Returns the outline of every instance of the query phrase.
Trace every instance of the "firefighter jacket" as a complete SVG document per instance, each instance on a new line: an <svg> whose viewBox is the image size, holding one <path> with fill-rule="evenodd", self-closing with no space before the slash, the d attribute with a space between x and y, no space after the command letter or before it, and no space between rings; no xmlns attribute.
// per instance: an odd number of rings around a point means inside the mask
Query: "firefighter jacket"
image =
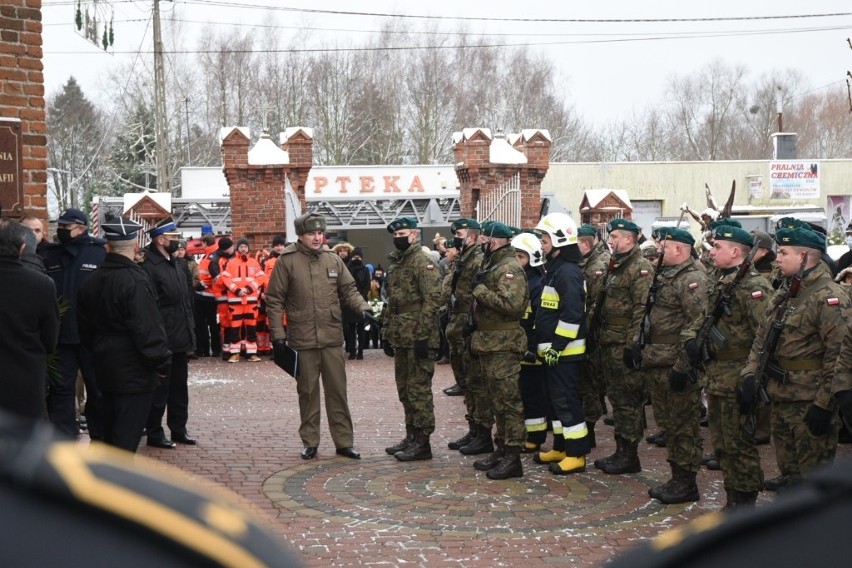
<svg viewBox="0 0 852 568"><path fill-rule="evenodd" d="M546 274L544 278L539 309L536 313L535 325L537 340L537 354L541 357L550 346L557 351L564 360L585 360L587 331L585 317L585 288L582 270L577 263L564 260L560 254L549 259L546 264Z"/></svg>

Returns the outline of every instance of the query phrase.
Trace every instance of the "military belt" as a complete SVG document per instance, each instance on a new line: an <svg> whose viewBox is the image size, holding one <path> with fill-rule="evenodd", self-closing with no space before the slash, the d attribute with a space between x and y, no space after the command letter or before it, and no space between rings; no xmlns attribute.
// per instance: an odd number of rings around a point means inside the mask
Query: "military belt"
<svg viewBox="0 0 852 568"><path fill-rule="evenodd" d="M679 344L681 341L681 337L678 335L663 335L651 336L648 341L649 344Z"/></svg>
<svg viewBox="0 0 852 568"><path fill-rule="evenodd" d="M745 348L740 349L732 349L716 351L713 351L713 358L719 361L731 361L744 360L749 356L750 350Z"/></svg>
<svg viewBox="0 0 852 568"><path fill-rule="evenodd" d="M788 371L801 371L818 370L822 368L822 359L804 359L800 360L782 359L777 360L777 365L782 369Z"/></svg>
<svg viewBox="0 0 852 568"><path fill-rule="evenodd" d="M398 314L411 313L421 311L421 303L415 303L413 304L408 304L399 306L396 310L397 315Z"/></svg>
<svg viewBox="0 0 852 568"><path fill-rule="evenodd" d="M607 325L611 325L626 326L630 325L632 319L625 317L616 317L604 316L604 319Z"/></svg>
<svg viewBox="0 0 852 568"><path fill-rule="evenodd" d="M487 331L510 330L518 329L520 327L518 322L494 322L484 323L478 322L476 328L477 331Z"/></svg>

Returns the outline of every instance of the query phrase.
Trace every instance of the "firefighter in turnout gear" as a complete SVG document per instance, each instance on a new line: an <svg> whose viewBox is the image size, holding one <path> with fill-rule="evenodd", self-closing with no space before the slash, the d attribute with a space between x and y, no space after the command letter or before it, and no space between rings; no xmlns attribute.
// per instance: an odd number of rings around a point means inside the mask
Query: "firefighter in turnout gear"
<svg viewBox="0 0 852 568"><path fill-rule="evenodd" d="M258 301L261 287L265 286L267 279L257 260L248 255L249 243L247 239L242 238L237 241L236 255L228 261L221 275L222 287L227 291L230 326L227 331L227 340L231 355L227 362L234 363L239 362L241 349L244 343L246 353L250 362L257 362L261 360L257 354L257 321Z"/></svg>

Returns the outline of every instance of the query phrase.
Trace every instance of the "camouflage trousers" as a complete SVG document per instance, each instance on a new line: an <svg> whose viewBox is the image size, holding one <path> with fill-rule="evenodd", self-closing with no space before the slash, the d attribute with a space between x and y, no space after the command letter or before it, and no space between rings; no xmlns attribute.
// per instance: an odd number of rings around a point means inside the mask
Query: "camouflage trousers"
<svg viewBox="0 0 852 568"><path fill-rule="evenodd" d="M667 374L662 376L661 380L653 373L646 373L645 382L646 398L650 399L656 425L658 432L668 432L667 417L668 413L665 406L665 402L669 391L668 379Z"/></svg>
<svg viewBox="0 0 852 568"><path fill-rule="evenodd" d="M466 420L473 421L475 414L475 410L474 397L471 390L470 383L470 377L473 368L471 351L466 347L465 342L450 342L450 348L449 359L456 383L463 389L464 395L463 397L466 409Z"/></svg>
<svg viewBox="0 0 852 568"><path fill-rule="evenodd" d="M595 423L602 417L603 411L601 403L601 396L606 391L603 378L600 349L596 349L587 354L587 359L583 363L581 372L577 382L577 388L579 391L585 415L585 422Z"/></svg>
<svg viewBox="0 0 852 568"><path fill-rule="evenodd" d="M475 354L470 351L469 346L466 342L461 349L456 350L456 345L451 343L451 364L455 374L457 367L463 371L455 375L457 382L462 375L464 383L457 383L464 388L464 399L468 417L473 420L475 424L490 429L494 424L494 411L492 407L492 399L486 376L482 374L482 365L479 354Z"/></svg>
<svg viewBox="0 0 852 568"><path fill-rule="evenodd" d="M722 469L725 489L744 492L759 491L763 490L763 474L758 450L754 442L754 437L744 433L743 427L747 417L741 414L735 394L727 396L708 393L708 412L709 430L715 455Z"/></svg>
<svg viewBox="0 0 852 568"><path fill-rule="evenodd" d="M486 384L486 391L490 396L490 406L493 410L496 424L496 439L502 439L506 446L523 446L526 439L526 432L524 420L524 411L518 382L520 371L520 357L518 353L504 352L490 352L477 355L480 367L480 376L485 378Z"/></svg>
<svg viewBox="0 0 852 568"><path fill-rule="evenodd" d="M771 434L776 453L777 464L782 475L790 477L804 477L820 464L833 462L835 456L840 425L840 419L835 411L827 436L817 436L812 435L803 419L812 403L811 401L781 401L771 400Z"/></svg>
<svg viewBox="0 0 852 568"><path fill-rule="evenodd" d="M435 421L432 388L432 381L435 363L434 358L419 359L415 356L413 348L395 348L394 359L394 370L399 399L403 406L406 426L421 430L428 434L434 433Z"/></svg>
<svg viewBox="0 0 852 568"><path fill-rule="evenodd" d="M625 368L622 358L623 345L618 344L600 347L601 362L607 395L612 407L615 436L620 437L632 444L636 444L642 439L645 396L643 372Z"/></svg>
<svg viewBox="0 0 852 568"><path fill-rule="evenodd" d="M668 385L669 367L652 367L643 370L649 385L656 383L662 398L661 406L666 426L666 445L668 461L677 465L686 470L695 472L699 470L703 452L703 442L699 427L701 403L700 399L701 387L697 382L687 386L686 390L680 393L672 391Z"/></svg>

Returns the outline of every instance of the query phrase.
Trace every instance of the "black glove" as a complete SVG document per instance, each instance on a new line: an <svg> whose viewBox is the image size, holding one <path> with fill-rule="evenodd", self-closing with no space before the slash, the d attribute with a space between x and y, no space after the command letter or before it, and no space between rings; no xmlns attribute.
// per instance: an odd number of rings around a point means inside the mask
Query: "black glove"
<svg viewBox="0 0 852 568"><path fill-rule="evenodd" d="M675 371L673 368L669 373L668 377L671 390L676 393L681 393L685 391L691 377L686 373Z"/></svg>
<svg viewBox="0 0 852 568"><path fill-rule="evenodd" d="M474 276L471 283L471 291L477 287L480 284L484 283L485 279L485 272L478 270Z"/></svg>
<svg viewBox="0 0 852 568"><path fill-rule="evenodd" d="M815 436L825 436L828 432L831 420L832 413L813 404L812 403L806 414L804 420L810 432Z"/></svg>
<svg viewBox="0 0 852 568"><path fill-rule="evenodd" d="M689 339L685 344L685 349L687 356L689 360L693 365L697 365L703 362L703 350L701 346L696 339Z"/></svg>
<svg viewBox="0 0 852 568"><path fill-rule="evenodd" d="M169 377L171 370L171 357L168 361L159 366L156 370L157 376L164 380Z"/></svg>
<svg viewBox="0 0 852 568"><path fill-rule="evenodd" d="M536 354L530 351L525 351L522 357L522 361L528 363L535 363L539 360L538 359Z"/></svg>
<svg viewBox="0 0 852 568"><path fill-rule="evenodd" d="M414 345L414 351L416 359L428 359L430 355L429 354L428 345L426 340L415 340Z"/></svg>
<svg viewBox="0 0 852 568"><path fill-rule="evenodd" d="M847 429L852 428L852 390L847 390L845 391L841 391L835 394L835 397L839 404L840 412Z"/></svg>
<svg viewBox="0 0 852 568"><path fill-rule="evenodd" d="M633 369L633 353L631 348L623 348L623 363L625 367L629 369Z"/></svg>
<svg viewBox="0 0 852 568"><path fill-rule="evenodd" d="M383 351L386 355L390 357L394 357L395 353L393 346L391 345L389 341L385 340L383 342Z"/></svg>
<svg viewBox="0 0 852 568"><path fill-rule="evenodd" d="M632 368L638 370L641 368L643 356L642 355L642 349L638 341L632 343L631 350L632 364Z"/></svg>
<svg viewBox="0 0 852 568"><path fill-rule="evenodd" d="M741 414L748 415L752 413L756 407L757 401L758 387L756 379L753 373L745 376L741 384L737 390L737 397L739 404Z"/></svg>

